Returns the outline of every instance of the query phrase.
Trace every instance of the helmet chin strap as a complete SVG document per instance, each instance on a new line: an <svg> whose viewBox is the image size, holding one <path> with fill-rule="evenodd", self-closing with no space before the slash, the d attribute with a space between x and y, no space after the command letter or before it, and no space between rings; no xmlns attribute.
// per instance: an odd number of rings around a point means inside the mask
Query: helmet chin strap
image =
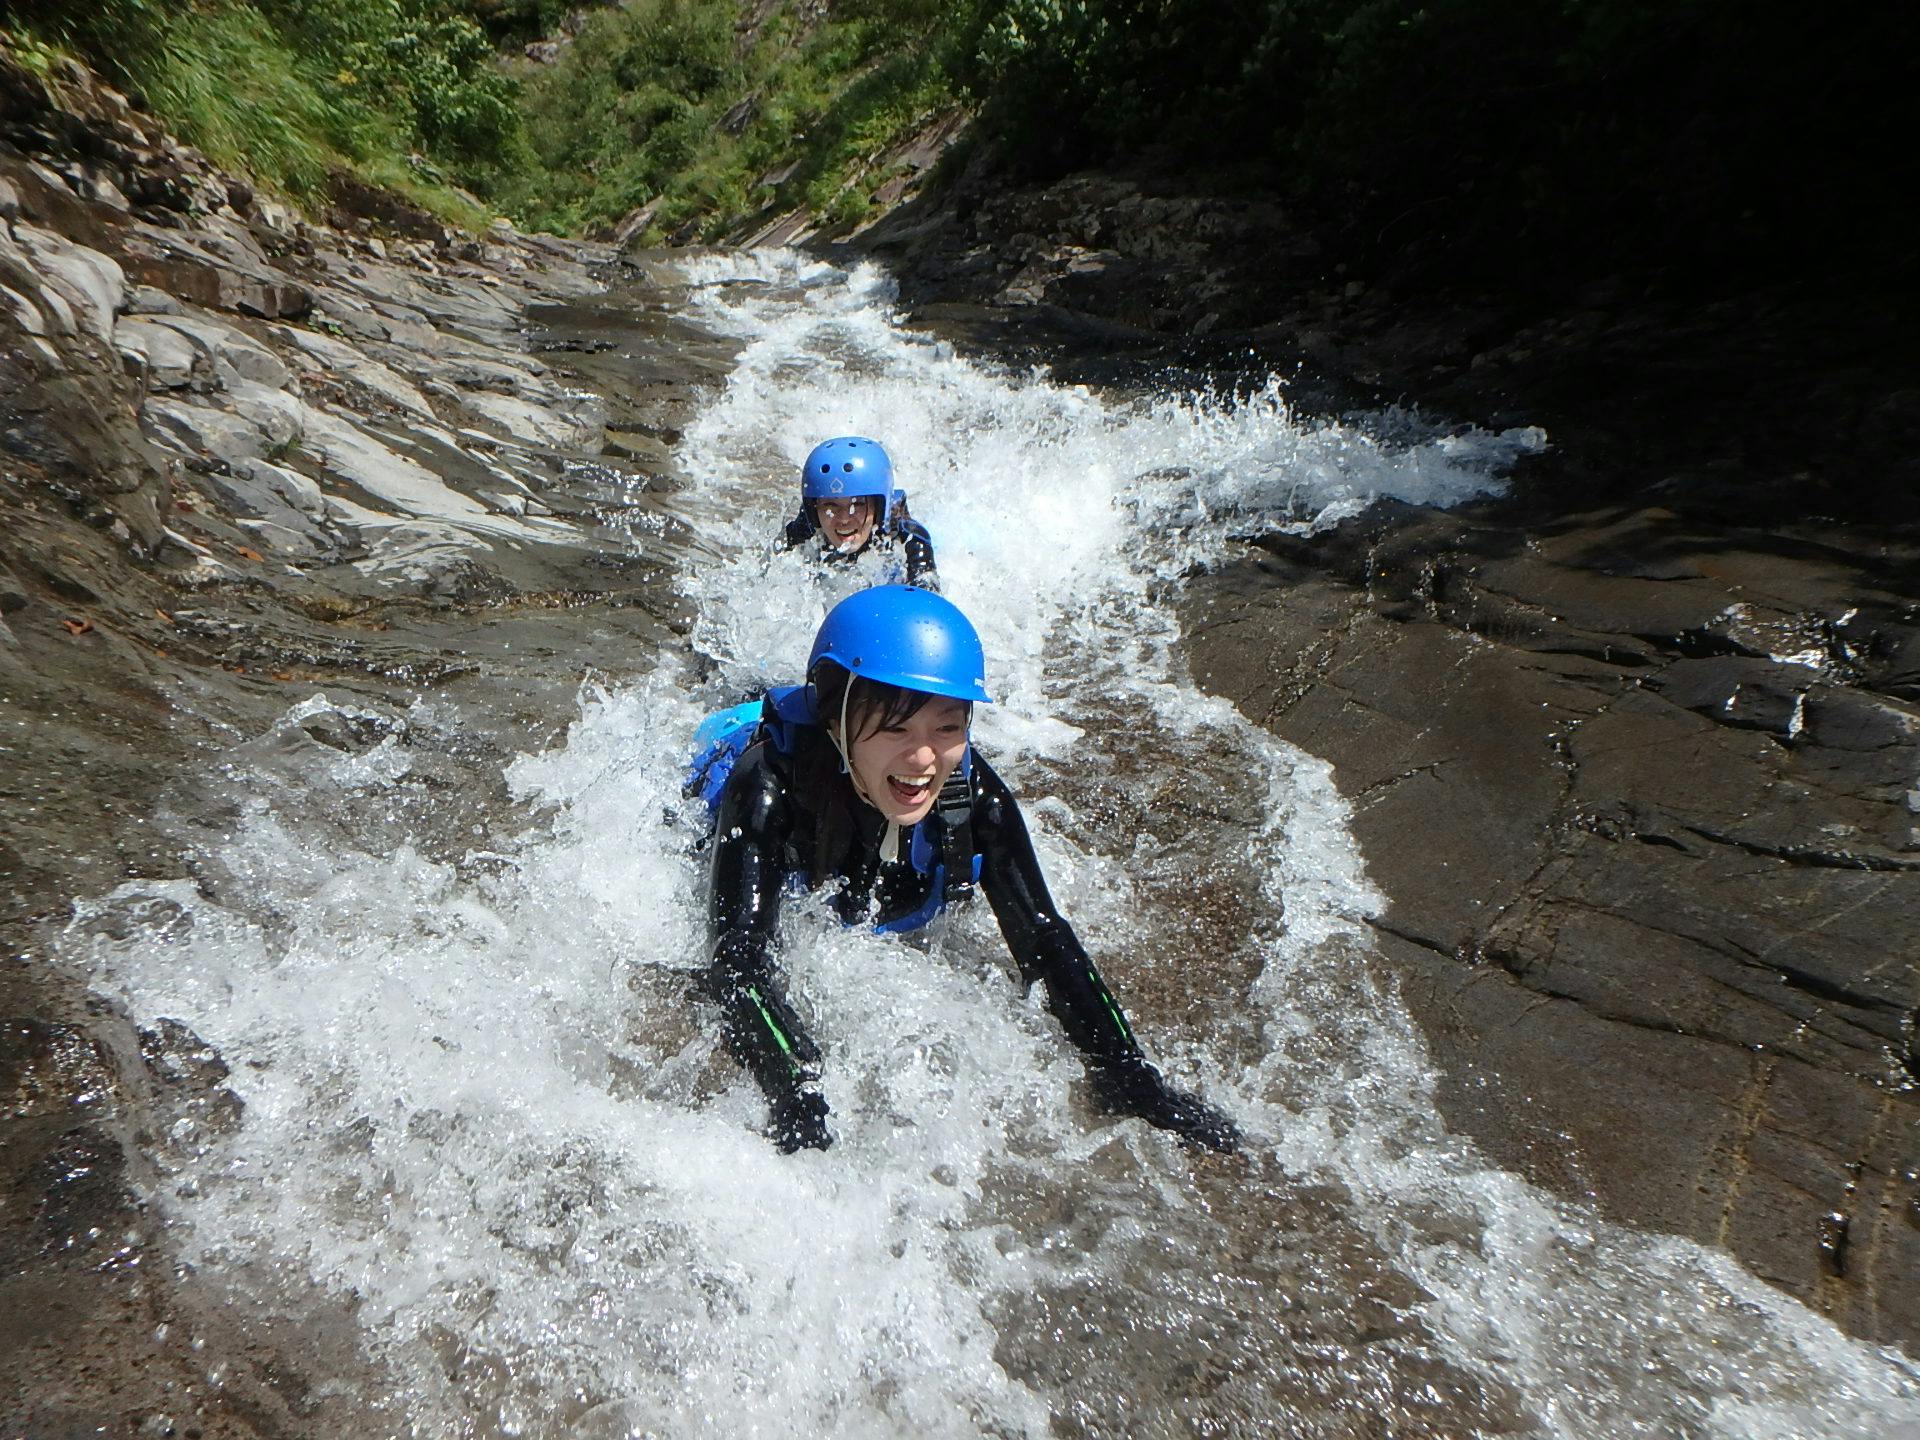
<svg viewBox="0 0 1920 1440"><path fill-rule="evenodd" d="M842 759L843 767L857 796L872 808L882 813L885 823L878 853L883 860L899 860L903 849L900 825L875 803L851 765L850 747L843 743L848 705L852 684L851 676L843 696L838 733L830 732Z"/></svg>
<svg viewBox="0 0 1920 1440"><path fill-rule="evenodd" d="M829 735L842 761L842 773L847 775L858 798L874 808L879 809L865 789L851 764L850 747L845 738L846 734L848 710L852 688L856 677L849 675L847 683L843 689L838 725L829 729Z"/></svg>

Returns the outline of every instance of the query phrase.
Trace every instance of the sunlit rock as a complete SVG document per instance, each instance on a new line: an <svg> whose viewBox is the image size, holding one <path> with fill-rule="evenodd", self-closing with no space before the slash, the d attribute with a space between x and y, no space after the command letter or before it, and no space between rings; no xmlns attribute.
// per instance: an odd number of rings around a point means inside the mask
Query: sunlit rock
<svg viewBox="0 0 1920 1440"><path fill-rule="evenodd" d="M489 548L484 540L466 530L450 524L417 521L398 524L381 530L371 541L367 557L355 562L355 570L399 588L427 593L450 593L464 588L478 576L475 559Z"/></svg>
<svg viewBox="0 0 1920 1440"><path fill-rule="evenodd" d="M288 326L276 330L276 338L318 360L344 382L358 387L393 406L426 420L436 419L430 403L415 385L361 349L322 331Z"/></svg>
<svg viewBox="0 0 1920 1440"><path fill-rule="evenodd" d="M121 267L113 258L32 225L15 226L12 237L41 275L46 288L59 294L68 304L80 327L103 342L112 342L116 315L126 306L127 282Z"/></svg>
<svg viewBox="0 0 1920 1440"><path fill-rule="evenodd" d="M182 314L158 315L152 323L172 329L208 356L217 374L225 381L237 378L274 388L282 388L288 383L291 373L286 363L266 347L235 327L205 316Z"/></svg>
<svg viewBox="0 0 1920 1440"><path fill-rule="evenodd" d="M597 449L604 432L604 412L597 400L582 398L569 401L565 413L513 397L482 391L464 393L462 402L509 437L524 443L548 448Z"/></svg>
<svg viewBox="0 0 1920 1440"><path fill-rule="evenodd" d="M128 316L115 327L115 343L132 368L141 371L149 388L155 390L181 389L192 383L197 376L211 380L212 366L205 353L178 331L140 316Z"/></svg>

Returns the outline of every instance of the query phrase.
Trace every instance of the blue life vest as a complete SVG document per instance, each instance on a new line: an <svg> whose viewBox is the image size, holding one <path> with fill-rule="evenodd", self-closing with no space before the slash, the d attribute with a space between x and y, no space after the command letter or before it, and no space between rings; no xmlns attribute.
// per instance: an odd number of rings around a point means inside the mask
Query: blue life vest
<svg viewBox="0 0 1920 1440"><path fill-rule="evenodd" d="M709 716L698 725L682 794L701 797L711 822L726 784L741 755L757 740L765 738L782 754L792 754L798 726L818 724L805 686L772 687L762 700L744 702ZM909 863L918 874L932 878L926 902L914 912L873 927L881 933L901 933L924 927L949 903L969 895L981 876L982 858L972 845L971 746L943 787L929 818L939 816L942 843L936 843L933 827L923 820L909 829L906 849Z"/></svg>

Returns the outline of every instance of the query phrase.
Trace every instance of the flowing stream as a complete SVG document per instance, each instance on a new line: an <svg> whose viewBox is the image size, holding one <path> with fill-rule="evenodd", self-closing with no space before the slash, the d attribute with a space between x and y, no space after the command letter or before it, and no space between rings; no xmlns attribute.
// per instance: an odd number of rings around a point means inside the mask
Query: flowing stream
<svg viewBox="0 0 1920 1440"><path fill-rule="evenodd" d="M1437 1119L1423 1048L1367 938L1378 905L1327 768L1197 691L1183 670L1173 596L1237 534L1325 525L1382 493L1439 505L1489 490L1537 432L1444 434L1406 415L1310 424L1274 389L1233 399L1104 396L968 361L896 323L885 276L765 251L683 262L697 319L744 345L734 375L681 441L690 647L636 679L588 685L565 740L508 764L509 828L416 834L396 794L463 725L444 703L392 716L313 695L234 752L223 776L231 816L185 880L139 882L80 906L66 950L156 1035L192 1032L223 1059L239 1107L182 1109L161 1148L158 1203L199 1275L263 1318L349 1305L368 1365L340 1394L395 1435L498 1437L782 1436L1829 1437L1920 1435L1920 1370L1848 1338L1711 1250L1606 1224L1490 1167ZM1093 1112L1078 1062L1036 995L1023 995L983 904L943 919L920 944L840 929L813 903L792 907L783 954L792 992L825 1051L835 1148L783 1157L761 1136L765 1103L715 1042L715 1019L687 984L705 944L696 825L678 797L688 738L701 716L763 684L798 680L815 623L845 584L770 546L793 505L795 465L813 441L841 432L879 436L937 545L943 588L981 628L997 704L981 712L976 737L1021 794L1053 888L1158 1061L1241 1120L1247 1154L1197 1160L1160 1132ZM323 721L366 739L344 750L307 741Z"/></svg>

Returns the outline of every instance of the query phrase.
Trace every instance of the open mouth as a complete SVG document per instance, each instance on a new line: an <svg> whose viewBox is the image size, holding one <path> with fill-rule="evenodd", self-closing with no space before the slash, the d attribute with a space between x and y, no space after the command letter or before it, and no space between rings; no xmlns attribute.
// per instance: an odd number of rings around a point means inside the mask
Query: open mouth
<svg viewBox="0 0 1920 1440"><path fill-rule="evenodd" d="M925 800L931 792L932 776L909 779L889 774L886 779L892 796L903 807L911 808Z"/></svg>

